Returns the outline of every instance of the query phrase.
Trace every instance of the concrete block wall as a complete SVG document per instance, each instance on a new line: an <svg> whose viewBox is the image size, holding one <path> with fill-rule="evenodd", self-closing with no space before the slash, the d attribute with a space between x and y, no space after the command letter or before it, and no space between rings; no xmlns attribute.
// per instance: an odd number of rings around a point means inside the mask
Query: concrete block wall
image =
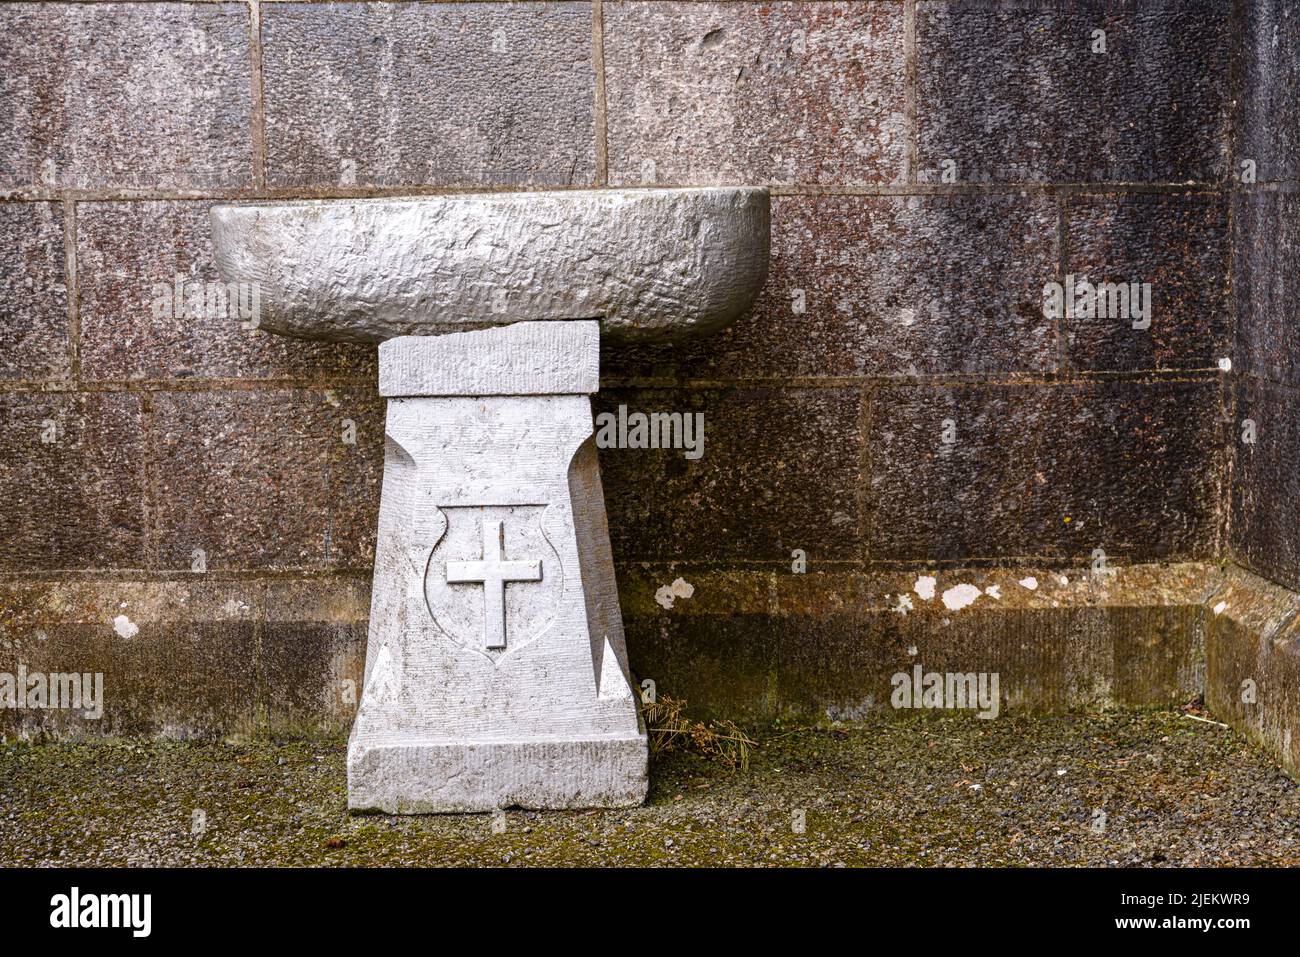
<svg viewBox="0 0 1300 957"><path fill-rule="evenodd" d="M0 671L21 660L116 675L121 692L99 730L183 734L346 729L363 648L383 436L373 349L291 342L226 318L156 315L156 284L216 279L205 213L214 201L633 186L767 184L774 190L772 275L753 312L715 339L680 349L605 349L598 408L705 413L706 453L609 449L600 453L634 668L684 695L702 658L731 674L702 706L765 715L857 707L869 693L817 694L826 628L870 646L874 627L838 621L844 607L814 598L870 586L883 575L1080 565L1101 548L1111 563L1211 561L1226 551L1230 499L1236 548L1262 572L1288 547L1245 532L1249 507L1228 489L1234 402L1290 381L1284 375L1225 376L1219 365L1242 332L1231 232L1249 215L1284 226L1295 151L1275 124L1258 123L1260 164L1275 185L1248 192L1237 186L1233 91L1242 46L1268 38L1243 29L1249 4L1046 0L876 0L308 3L248 1L0 4L0 495ZM1153 284L1153 326L1043 316L1043 285L1070 275ZM683 611L702 604L753 611L733 655L712 616ZM666 610L652 588L680 577L712 584ZM1264 463L1290 482L1280 446ZM1283 275L1289 251L1263 248ZM807 573L791 573L794 551L807 555ZM10 711L0 727L31 728Z"/></svg>

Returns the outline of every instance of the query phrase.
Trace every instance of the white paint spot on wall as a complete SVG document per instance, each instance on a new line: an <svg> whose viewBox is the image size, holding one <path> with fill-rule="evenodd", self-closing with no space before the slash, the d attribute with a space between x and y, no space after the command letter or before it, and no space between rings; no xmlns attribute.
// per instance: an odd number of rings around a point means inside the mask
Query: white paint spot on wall
<svg viewBox="0 0 1300 957"><path fill-rule="evenodd" d="M1225 372L1231 371L1232 367L1232 363L1231 358L1225 357L1220 359L1219 360L1218 365L1221 370Z"/></svg>
<svg viewBox="0 0 1300 957"><path fill-rule="evenodd" d="M655 600L662 608L671 609L677 598L691 598L694 593L694 586L679 577L672 584L660 587L655 594Z"/></svg>
<svg viewBox="0 0 1300 957"><path fill-rule="evenodd" d="M115 631L120 637L128 639L135 637L139 631L138 626L125 614L116 616L113 620L113 626Z"/></svg>
<svg viewBox="0 0 1300 957"><path fill-rule="evenodd" d="M914 585L914 589L917 595L922 599L927 601L934 598L936 586L936 578L933 576L919 576Z"/></svg>
<svg viewBox="0 0 1300 957"><path fill-rule="evenodd" d="M1038 586L1038 582L1035 576L1028 576L1019 581L1019 584L1027 590L1036 590Z"/></svg>
<svg viewBox="0 0 1300 957"><path fill-rule="evenodd" d="M1001 599L1000 586L992 585L986 588L984 592L987 596L996 599Z"/></svg>
<svg viewBox="0 0 1300 957"><path fill-rule="evenodd" d="M910 596L906 594L900 594L894 610L902 614L906 614L914 608L912 600Z"/></svg>
<svg viewBox="0 0 1300 957"><path fill-rule="evenodd" d="M1058 577L1059 583L1063 586L1069 586L1069 577L1062 575Z"/></svg>
<svg viewBox="0 0 1300 957"><path fill-rule="evenodd" d="M907 650L907 654L911 657L915 657L918 653L918 647L915 645L910 645Z"/></svg>
<svg viewBox="0 0 1300 957"><path fill-rule="evenodd" d="M944 591L942 598L945 607L954 611L959 610L973 603L981 594L981 590L974 585L963 583Z"/></svg>
<svg viewBox="0 0 1300 957"><path fill-rule="evenodd" d="M1213 610L1216 616L1222 614L1227 607L1227 603L1225 601L1221 601L1214 606Z"/></svg>

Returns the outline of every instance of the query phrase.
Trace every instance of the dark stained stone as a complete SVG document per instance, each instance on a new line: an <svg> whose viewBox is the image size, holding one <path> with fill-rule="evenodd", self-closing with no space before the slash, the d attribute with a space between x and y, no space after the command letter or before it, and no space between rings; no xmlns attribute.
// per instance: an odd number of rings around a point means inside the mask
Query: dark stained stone
<svg viewBox="0 0 1300 957"><path fill-rule="evenodd" d="M1243 65L1235 128L1237 136L1233 158L1233 174L1240 176L1244 159L1254 160L1257 183L1270 183L1300 180L1300 9L1290 0L1246 0L1239 5L1243 13Z"/></svg>
<svg viewBox="0 0 1300 957"><path fill-rule="evenodd" d="M158 568L174 570L191 569L196 549L201 551L208 570L348 567L370 559L374 537L359 528L372 515L377 494L378 450L383 440L375 424L374 399L360 393L303 390L233 391L217 392L167 392L150 395L151 512ZM349 444L349 419L355 426L356 445Z"/></svg>
<svg viewBox="0 0 1300 957"><path fill-rule="evenodd" d="M918 179L939 183L946 159L956 161L957 182L1172 182L1220 180L1227 173L1227 117L1229 97L1230 4L1160 0L1138 3L1103 0L921 0L917 7L918 119ZM1094 30L1105 31L1107 53L1092 53Z"/></svg>
<svg viewBox="0 0 1300 957"><path fill-rule="evenodd" d="M1229 247L1227 198L1219 194L1165 195L1140 194L1123 196L1087 196L1068 201L1068 241L1067 274L1093 283L1150 284L1150 328L1134 329L1134 316L1074 317L1064 320L1069 333L1069 360L1073 368L1091 371L1132 371L1214 367L1220 358L1231 354L1231 325L1227 305Z"/></svg>
<svg viewBox="0 0 1300 957"><path fill-rule="evenodd" d="M1236 378L1236 411L1231 437L1236 456L1231 481L1231 541L1235 559L1264 577L1300 590L1300 467L1300 392L1293 386L1283 386L1248 377ZM1247 422L1253 423L1254 443L1243 441L1248 434Z"/></svg>
<svg viewBox="0 0 1300 957"><path fill-rule="evenodd" d="M1215 378L1179 382L980 386L904 386L879 389L872 397L869 432L868 549L873 560L920 561L1085 556L1100 548L1113 559L1144 560L1205 557L1214 554L1223 436L1218 419L1219 389Z"/></svg>
<svg viewBox="0 0 1300 957"><path fill-rule="evenodd" d="M1279 190L1244 190L1234 195L1233 291L1237 314L1237 372L1300 386L1300 324L1296 320L1297 305L1300 301L1300 189Z"/></svg>
<svg viewBox="0 0 1300 957"><path fill-rule="evenodd" d="M1055 201L1035 196L960 196L892 197L778 197L773 204L772 256L767 284L754 308L723 332L707 339L661 348L607 347L603 371L608 378L665 375L687 378L821 377L857 375L882 376L958 373L1044 373L1056 369L1057 342L1054 324L1042 315L1042 288L1057 272L1057 214Z"/></svg>

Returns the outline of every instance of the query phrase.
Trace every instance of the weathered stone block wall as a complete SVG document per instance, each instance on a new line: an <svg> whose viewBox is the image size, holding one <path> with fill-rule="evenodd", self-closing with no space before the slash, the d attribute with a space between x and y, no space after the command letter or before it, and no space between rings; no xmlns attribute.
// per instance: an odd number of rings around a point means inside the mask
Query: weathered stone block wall
<svg viewBox="0 0 1300 957"><path fill-rule="evenodd" d="M1222 553L1229 432L1219 360L1231 353L1230 220L1259 219L1260 248L1252 261L1280 308L1300 244L1267 240L1295 226L1295 132L1258 122L1261 188L1234 187L1230 126L1235 48L1270 41L1239 4L1012 0L790 0L786 2L533 2L513 3L25 3L0 5L0 226L0 669L104 670L112 689L102 733L346 729L363 650L383 438L373 349L286 341L227 318L155 315L156 284L216 280L205 212L215 201L581 187L768 184L774 189L772 275L754 311L716 339L679 349L605 349L599 408L705 413L706 453L606 449L601 456L634 667L666 693L706 695L702 659L728 675L711 706L764 714L856 707L865 690L828 691L823 667L833 645L872 644L878 618L835 601L889 572L1080 563L1102 548L1111 563L1212 559ZM1267 575L1295 521L1260 517L1258 505L1294 510L1294 407L1273 398L1279 443L1236 463L1276 493L1234 500L1237 551ZM1117 320L1045 318L1042 287L1069 274L1153 284L1154 320L1147 331ZM1239 403L1291 393L1280 314L1235 383ZM668 610L649 587L681 577L702 584ZM1257 111L1295 110L1294 57L1281 92ZM51 718L3 712L4 727L49 725ZM737 609L734 628L697 608ZM807 574L791 573L794 550L807 554Z"/></svg>
<svg viewBox="0 0 1300 957"><path fill-rule="evenodd" d="M1232 478L1231 545L1235 559L1264 577L1300 589L1300 321L1296 312L1300 307L1300 7L1281 0L1254 0L1244 5L1239 104L1234 122L1236 163L1250 165L1246 183L1239 174L1233 188L1233 294L1237 333L1236 363L1232 380L1235 388L1234 469Z"/></svg>
<svg viewBox="0 0 1300 957"><path fill-rule="evenodd" d="M1236 96L1233 127L1234 177L1232 201L1232 296L1236 342L1231 398L1229 552L1234 561L1266 580L1244 576L1224 593L1208 632L1206 700L1219 715L1262 745L1294 776L1300 776L1300 536L1300 206L1300 7L1286 0L1242 0L1238 5L1241 41L1233 71Z"/></svg>

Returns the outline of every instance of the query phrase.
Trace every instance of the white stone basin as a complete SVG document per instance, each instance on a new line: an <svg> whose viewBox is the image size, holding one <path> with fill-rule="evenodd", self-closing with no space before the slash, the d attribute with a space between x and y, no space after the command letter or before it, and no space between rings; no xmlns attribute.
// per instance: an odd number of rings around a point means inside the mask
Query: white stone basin
<svg viewBox="0 0 1300 957"><path fill-rule="evenodd" d="M603 337L663 340L720 330L751 306L766 276L769 248L769 194L762 188L699 188L687 189L592 190L435 196L406 199L332 200L212 207L211 218L218 265L226 282L258 284L261 328L311 340L376 341L407 335L431 335L534 320L600 319Z"/></svg>
<svg viewBox="0 0 1300 957"><path fill-rule="evenodd" d="M770 199L766 190L705 188L463 195L397 200L319 201L213 208L211 218L218 263L226 282L257 285L260 327L304 338L379 342L379 392L388 399L384 466L364 685L348 748L348 806L357 812L420 813L631 805L643 801L647 788L647 738L627 657L588 396L599 388L599 341L605 336L662 340L719 330L751 306L767 274Z"/></svg>

